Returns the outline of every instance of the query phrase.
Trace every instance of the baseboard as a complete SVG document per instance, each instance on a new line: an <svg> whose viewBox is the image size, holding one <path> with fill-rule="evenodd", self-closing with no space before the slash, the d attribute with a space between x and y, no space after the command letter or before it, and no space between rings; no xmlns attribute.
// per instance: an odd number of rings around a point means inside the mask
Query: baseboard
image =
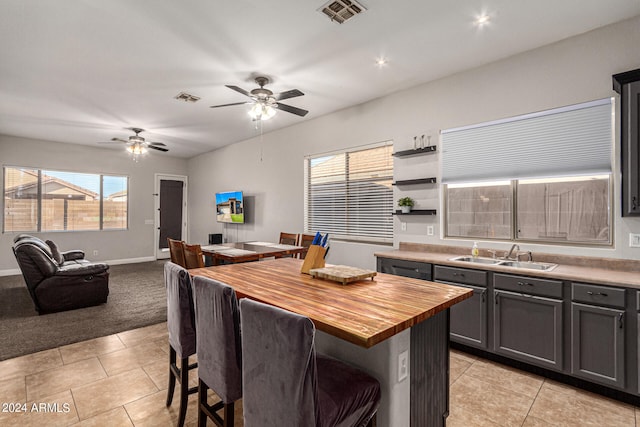
<svg viewBox="0 0 640 427"><path fill-rule="evenodd" d="M0 277L2 276L21 275L21 272L19 268L15 269L12 269L0 270Z"/></svg>
<svg viewBox="0 0 640 427"><path fill-rule="evenodd" d="M112 260L102 261L94 261L99 262L105 263L111 265L128 264L146 262L156 261L156 259L153 255L148 257L143 257L123 259ZM5 276L18 275L22 274L19 268L14 269L10 269L0 270L0 277Z"/></svg>

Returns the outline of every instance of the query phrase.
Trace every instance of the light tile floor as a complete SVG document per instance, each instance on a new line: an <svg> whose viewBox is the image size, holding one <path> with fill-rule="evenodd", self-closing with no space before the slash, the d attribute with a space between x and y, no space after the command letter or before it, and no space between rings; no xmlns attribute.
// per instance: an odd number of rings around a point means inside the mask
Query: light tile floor
<svg viewBox="0 0 640 427"><path fill-rule="evenodd" d="M166 391L168 380L168 348L166 322L0 362L0 426L144 426L175 425L178 411L177 390L171 407L165 408ZM621 426L640 427L640 408L609 399L534 375L456 351L451 351L451 382L449 427L514 426L532 427L565 426ZM196 395L191 395L185 425L194 427L197 423ZM241 426L241 403L236 408L237 418L236 425ZM192 372L191 387L197 384L197 373Z"/></svg>

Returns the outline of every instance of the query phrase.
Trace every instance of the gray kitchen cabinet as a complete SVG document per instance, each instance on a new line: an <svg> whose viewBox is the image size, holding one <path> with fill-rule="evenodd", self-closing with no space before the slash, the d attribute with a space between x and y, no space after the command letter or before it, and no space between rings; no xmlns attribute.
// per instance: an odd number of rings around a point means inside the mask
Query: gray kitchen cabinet
<svg viewBox="0 0 640 427"><path fill-rule="evenodd" d="M547 368L559 371L563 370L563 319L562 282L501 274L494 274L494 296L493 351L498 354Z"/></svg>
<svg viewBox="0 0 640 427"><path fill-rule="evenodd" d="M621 183L622 205L622 216L640 216L640 87L640 69L613 75L614 88L621 96L621 166L622 178Z"/></svg>
<svg viewBox="0 0 640 427"><path fill-rule="evenodd" d="M625 388L625 289L588 284L572 283L571 322L571 373L576 376L610 386Z"/></svg>
<svg viewBox="0 0 640 427"><path fill-rule="evenodd" d="M425 280L432 280L432 265L428 263L414 261L377 257L377 271L394 275Z"/></svg>
<svg viewBox="0 0 640 427"><path fill-rule="evenodd" d="M440 266L434 266L434 281L468 288L473 290L473 296L450 308L450 340L483 349L487 349L487 303L488 297L487 292L487 272L468 269Z"/></svg>

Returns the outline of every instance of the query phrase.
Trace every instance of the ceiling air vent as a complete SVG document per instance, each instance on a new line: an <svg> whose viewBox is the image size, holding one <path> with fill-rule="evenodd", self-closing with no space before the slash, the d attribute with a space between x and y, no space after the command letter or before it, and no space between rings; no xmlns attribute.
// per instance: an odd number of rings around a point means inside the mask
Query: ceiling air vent
<svg viewBox="0 0 640 427"><path fill-rule="evenodd" d="M318 10L325 14L330 20L341 24L358 14L367 10L361 5L353 0L334 0L328 2L319 9Z"/></svg>
<svg viewBox="0 0 640 427"><path fill-rule="evenodd" d="M177 95L174 98L181 101L194 103L201 99L200 98L200 97L183 92L182 92Z"/></svg>

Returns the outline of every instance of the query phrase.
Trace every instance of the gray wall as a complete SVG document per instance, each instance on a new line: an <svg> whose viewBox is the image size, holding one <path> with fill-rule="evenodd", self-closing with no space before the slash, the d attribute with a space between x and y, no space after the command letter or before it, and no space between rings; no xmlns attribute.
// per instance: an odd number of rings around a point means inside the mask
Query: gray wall
<svg viewBox="0 0 640 427"><path fill-rule="evenodd" d="M145 224L145 220L154 219L154 197L155 173L163 173L187 175L187 160L164 155L152 153L137 163L133 162L124 150L110 149L73 144L66 144L0 135L0 161L3 166L20 166L69 171L126 175L129 179L129 229L122 231L101 231L30 233L42 238L54 240L61 250L80 249L86 251L88 259L121 262L155 258L154 245L154 225ZM20 273L11 250L13 239L17 233L5 233L0 236L0 273L4 272ZM94 250L98 250L98 256L92 256ZM5 180L2 174L0 182Z"/></svg>
<svg viewBox="0 0 640 427"><path fill-rule="evenodd" d="M437 134L437 130L461 126L613 96L611 75L640 67L640 16L633 19L594 31L382 98L223 148L189 160L190 237L195 241L205 241L209 232L225 232L230 240L275 240L280 231L299 232L303 230L303 156L392 139L396 150L412 148L414 135ZM628 248L628 232L640 232L640 219L621 219L619 212L619 164L615 163L615 248L598 249L525 244L523 248L534 251L638 259L640 249ZM253 220L249 224L224 227L216 223L213 214L213 196L216 191L244 190L251 200L247 207ZM404 232L399 219L395 219L395 247L401 241L441 244L471 245L470 241L443 240L439 237L441 216L435 217L418 217L407 220ZM374 264L372 253L386 247L348 243L334 244L328 261L372 268ZM395 161L396 180L440 175L439 155ZM436 190L395 191L395 198L408 194L417 199L417 208L441 208L440 191ZM509 243L481 242L481 247L509 248ZM435 236L426 236L429 224L435 227ZM616 159L619 154L619 140L616 136ZM269 122L265 122L264 132L269 132ZM393 72L393 64L386 72Z"/></svg>

